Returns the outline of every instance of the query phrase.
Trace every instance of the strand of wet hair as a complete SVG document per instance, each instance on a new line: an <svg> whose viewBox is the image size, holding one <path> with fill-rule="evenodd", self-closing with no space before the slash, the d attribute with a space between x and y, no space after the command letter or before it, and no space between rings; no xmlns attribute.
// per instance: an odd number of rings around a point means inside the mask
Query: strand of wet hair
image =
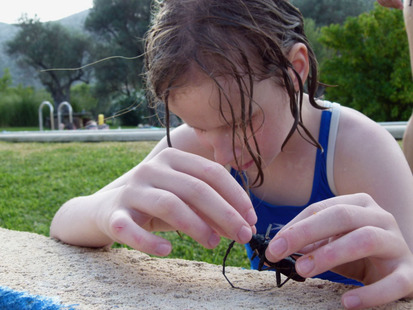
<svg viewBox="0 0 413 310"><path fill-rule="evenodd" d="M41 72L62 71L75 71L82 70L88 67L93 66L102 62L114 59L133 60L138 59L144 56L144 54L139 55L130 57L122 56L111 56L101 59L98 60L79 67L69 68L54 68L38 70Z"/></svg>

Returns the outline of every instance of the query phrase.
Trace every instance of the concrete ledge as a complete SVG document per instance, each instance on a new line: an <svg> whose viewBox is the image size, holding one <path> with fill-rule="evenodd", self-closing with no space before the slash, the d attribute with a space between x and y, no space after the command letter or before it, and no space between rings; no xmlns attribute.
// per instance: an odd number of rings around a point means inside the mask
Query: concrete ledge
<svg viewBox="0 0 413 310"><path fill-rule="evenodd" d="M340 295L352 287L320 280L308 279L303 283L290 281L281 289L276 288L274 272L260 272L232 267L228 268L228 275L235 284L247 288L273 288L264 292L249 292L231 288L222 275L222 267L205 263L173 259L163 259L153 258L139 252L125 249L92 249L69 246L43 236L31 233L12 231L0 228L0 238L2 245L0 253L0 285L9 287L17 291L25 291L34 295L47 296L77 309L259 309L341 309ZM413 309L413 302L399 301L374 309Z"/></svg>

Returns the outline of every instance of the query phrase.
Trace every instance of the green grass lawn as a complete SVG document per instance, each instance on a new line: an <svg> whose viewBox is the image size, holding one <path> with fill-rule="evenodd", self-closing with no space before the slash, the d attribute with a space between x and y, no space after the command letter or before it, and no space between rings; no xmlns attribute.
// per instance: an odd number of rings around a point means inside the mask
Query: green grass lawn
<svg viewBox="0 0 413 310"><path fill-rule="evenodd" d="M9 132L28 131L39 131L39 127L0 127L0 132ZM139 129L135 126L118 126L112 125L114 126L110 126L110 129ZM44 128L45 131L50 131L50 128Z"/></svg>
<svg viewBox="0 0 413 310"><path fill-rule="evenodd" d="M56 211L67 200L76 196L91 194L127 171L140 162L154 146L155 142L117 142L95 143L16 143L0 142L0 226L9 229L38 233L48 236L50 223ZM181 239L175 232L159 233L173 243L173 251L169 257L175 257L192 260L204 261L221 265L229 240L223 239L220 245L214 250L207 250L185 235ZM227 264L235 266L249 267L249 263L242 245L237 244L232 251Z"/></svg>
<svg viewBox="0 0 413 310"><path fill-rule="evenodd" d="M24 131L39 131L39 127L0 127L0 132L4 132L3 131L7 132Z"/></svg>

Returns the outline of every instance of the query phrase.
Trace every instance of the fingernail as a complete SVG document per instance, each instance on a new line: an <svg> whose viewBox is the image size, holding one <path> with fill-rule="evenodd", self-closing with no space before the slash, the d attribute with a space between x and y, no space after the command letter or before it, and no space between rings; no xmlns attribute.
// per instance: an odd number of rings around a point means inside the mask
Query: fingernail
<svg viewBox="0 0 413 310"><path fill-rule="evenodd" d="M361 305L361 301L359 297L355 295L351 295L349 296L345 296L343 299L343 304L345 308L349 309L358 307Z"/></svg>
<svg viewBox="0 0 413 310"><path fill-rule="evenodd" d="M248 223L248 224L253 225L255 225L257 221L257 216L254 210L255 209L252 209L246 214L246 218L245 218Z"/></svg>
<svg viewBox="0 0 413 310"><path fill-rule="evenodd" d="M164 256L168 255L171 251L171 247L170 244L162 243L158 245L155 250L156 255L160 256Z"/></svg>
<svg viewBox="0 0 413 310"><path fill-rule="evenodd" d="M285 239L284 238L281 238L271 241L268 247L270 254L276 257L278 257L282 255L287 249L287 243Z"/></svg>
<svg viewBox="0 0 413 310"><path fill-rule="evenodd" d="M309 257L304 257L299 260L296 264L296 267L299 272L303 274L307 274L311 272L313 269L315 265L314 264L314 260L313 256L307 256Z"/></svg>
<svg viewBox="0 0 413 310"><path fill-rule="evenodd" d="M242 243L246 243L250 241L252 237L252 232L250 227L244 226L243 226L238 233L237 236L241 244Z"/></svg>
<svg viewBox="0 0 413 310"><path fill-rule="evenodd" d="M208 243L211 248L215 248L220 242L220 237L217 233L213 232L208 241Z"/></svg>

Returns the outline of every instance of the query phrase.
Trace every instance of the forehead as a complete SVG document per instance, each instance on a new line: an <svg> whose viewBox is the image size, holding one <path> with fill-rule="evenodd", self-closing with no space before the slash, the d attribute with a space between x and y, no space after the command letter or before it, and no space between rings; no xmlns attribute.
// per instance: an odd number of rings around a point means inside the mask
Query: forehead
<svg viewBox="0 0 413 310"><path fill-rule="evenodd" d="M171 90L169 94L168 102L170 110L177 115L186 123L191 126L204 129L221 126L235 120L233 118L240 118L240 92L238 84L232 79L217 78L216 81L204 74L200 74L187 79L187 82L182 85Z"/></svg>

